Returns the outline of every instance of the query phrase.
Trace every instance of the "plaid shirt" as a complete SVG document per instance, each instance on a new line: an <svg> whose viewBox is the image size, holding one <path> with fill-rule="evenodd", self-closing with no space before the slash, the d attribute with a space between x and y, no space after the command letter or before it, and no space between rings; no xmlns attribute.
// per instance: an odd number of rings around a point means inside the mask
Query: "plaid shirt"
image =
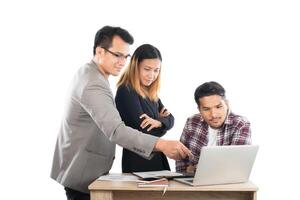
<svg viewBox="0 0 300 200"><path fill-rule="evenodd" d="M191 160L187 159L176 161L176 171L182 172L186 172L186 168L190 165L197 165L200 155L202 146L207 146L208 140L208 124L205 122L200 113L192 116L193 117L188 118L186 123L182 134L180 140L187 148L191 150L191 151L194 156ZM229 113L225 120L223 126L218 130L216 143L218 146L227 145L240 145L251 144L251 135L250 124L246 118L240 116L228 111Z"/></svg>

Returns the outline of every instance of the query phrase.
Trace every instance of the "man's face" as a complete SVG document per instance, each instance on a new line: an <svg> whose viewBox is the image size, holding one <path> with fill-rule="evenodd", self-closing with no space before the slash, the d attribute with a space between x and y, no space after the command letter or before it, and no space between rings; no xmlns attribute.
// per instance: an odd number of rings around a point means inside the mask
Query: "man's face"
<svg viewBox="0 0 300 200"><path fill-rule="evenodd" d="M227 115L228 107L227 101L222 98L221 96L217 95L212 95L210 96L206 96L199 99L200 104L199 109L200 113L205 121L210 127L215 128L220 128L223 124Z"/></svg>
<svg viewBox="0 0 300 200"><path fill-rule="evenodd" d="M125 65L126 63L127 58L129 55L129 44L125 42L122 38L118 36L114 36L112 40L112 45L110 48L106 49L99 47L98 46L96 51L98 51L100 60L99 59L100 70L105 73L103 74L107 77L110 75L117 76Z"/></svg>

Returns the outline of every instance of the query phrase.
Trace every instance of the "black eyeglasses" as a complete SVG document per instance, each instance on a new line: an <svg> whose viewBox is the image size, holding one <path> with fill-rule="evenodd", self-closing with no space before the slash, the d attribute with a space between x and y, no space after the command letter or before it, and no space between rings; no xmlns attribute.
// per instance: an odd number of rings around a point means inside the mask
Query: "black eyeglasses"
<svg viewBox="0 0 300 200"><path fill-rule="evenodd" d="M119 54L111 51L104 47L102 47L102 48L111 54L115 56L118 60L122 60L123 59L127 60L130 56L129 54L125 56L126 55Z"/></svg>

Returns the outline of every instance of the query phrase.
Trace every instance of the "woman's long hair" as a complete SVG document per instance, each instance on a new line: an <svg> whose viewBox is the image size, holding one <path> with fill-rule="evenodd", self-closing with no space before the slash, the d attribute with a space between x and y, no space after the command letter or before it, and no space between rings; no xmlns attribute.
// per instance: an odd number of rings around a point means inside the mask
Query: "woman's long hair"
<svg viewBox="0 0 300 200"><path fill-rule="evenodd" d="M145 59L158 59L162 62L162 58L159 50L155 47L149 44L143 44L136 49L131 59L129 64L125 70L122 74L117 84L117 88L118 87L122 85L131 86L138 94L144 98L148 97L149 99L153 101L157 101L158 99L158 92L160 88L160 76L161 78L160 71L158 75L158 76L154 82L149 86L146 87L141 85L139 74L139 64Z"/></svg>

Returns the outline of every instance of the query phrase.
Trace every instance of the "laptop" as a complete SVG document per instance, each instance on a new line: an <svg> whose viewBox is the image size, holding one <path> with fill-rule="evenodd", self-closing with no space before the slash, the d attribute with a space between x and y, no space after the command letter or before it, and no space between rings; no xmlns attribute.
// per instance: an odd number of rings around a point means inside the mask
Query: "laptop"
<svg viewBox="0 0 300 200"><path fill-rule="evenodd" d="M258 149L258 145L233 145L229 146L207 146L202 148L195 175L193 178L177 178L173 180L194 186L208 185L223 184L238 183L247 182L249 178L256 156Z"/></svg>

